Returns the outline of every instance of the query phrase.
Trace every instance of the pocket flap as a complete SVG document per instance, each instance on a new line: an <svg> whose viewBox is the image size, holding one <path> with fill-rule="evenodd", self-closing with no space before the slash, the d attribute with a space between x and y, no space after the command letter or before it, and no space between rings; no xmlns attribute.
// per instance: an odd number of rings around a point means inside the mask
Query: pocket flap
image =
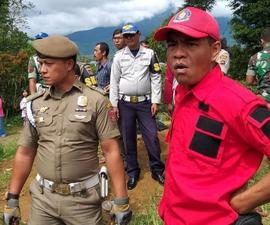
<svg viewBox="0 0 270 225"><path fill-rule="evenodd" d="M92 117L92 115L91 114L75 113L74 114L70 114L69 117L69 121L74 122L90 122Z"/></svg>

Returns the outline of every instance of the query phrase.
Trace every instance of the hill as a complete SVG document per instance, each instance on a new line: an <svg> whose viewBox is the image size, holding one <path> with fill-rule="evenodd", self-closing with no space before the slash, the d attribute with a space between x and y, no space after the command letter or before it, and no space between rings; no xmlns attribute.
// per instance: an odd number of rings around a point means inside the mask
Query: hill
<svg viewBox="0 0 270 225"><path fill-rule="evenodd" d="M81 55L92 56L94 47L96 43L101 42L105 42L109 45L110 49L110 55L114 54L116 50L112 42L112 34L115 29L121 27L122 23L121 25L113 27L100 27L89 30L80 31L67 35L70 39L74 41L79 47ZM172 11L168 10L163 13L156 16L150 19L146 19L142 21L136 23L140 30L142 35L141 38L143 39L149 35L157 28L160 27L164 20L169 17ZM230 29L228 23L230 19L226 17L218 17L217 19L219 23L221 35L226 37L228 40L228 44L232 43L232 39L230 33Z"/></svg>

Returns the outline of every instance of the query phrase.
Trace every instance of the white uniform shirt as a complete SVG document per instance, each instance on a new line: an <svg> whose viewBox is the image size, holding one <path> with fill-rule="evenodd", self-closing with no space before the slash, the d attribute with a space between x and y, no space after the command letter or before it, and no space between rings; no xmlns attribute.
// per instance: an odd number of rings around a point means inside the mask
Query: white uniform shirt
<svg viewBox="0 0 270 225"><path fill-rule="evenodd" d="M161 103L161 76L159 73L155 73L151 72L150 68L155 61L154 58L155 58L154 51L151 49L140 47L140 48L135 58L129 48L125 47L117 52L114 57L111 71L110 86L110 100L113 106L117 107L118 100L120 99L120 95L137 96L147 95L151 95L151 103ZM155 65L159 67L159 64Z"/></svg>
<svg viewBox="0 0 270 225"><path fill-rule="evenodd" d="M227 74L228 71L230 66L230 58L229 54L226 50L222 49L221 49L216 59L216 61L220 66L221 69L224 74Z"/></svg>

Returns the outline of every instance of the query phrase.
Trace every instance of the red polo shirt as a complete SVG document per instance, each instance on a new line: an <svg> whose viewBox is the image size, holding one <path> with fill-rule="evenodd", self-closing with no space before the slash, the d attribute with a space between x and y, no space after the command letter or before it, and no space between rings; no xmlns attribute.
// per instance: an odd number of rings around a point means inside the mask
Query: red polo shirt
<svg viewBox="0 0 270 225"><path fill-rule="evenodd" d="M190 90L185 89L183 85L178 85L174 115L171 128L168 135L169 147L169 153L166 164L164 193L159 208L159 212L166 225L229 225L237 219L238 215L231 207L229 203L232 194L246 183L255 173L259 167L264 154L270 157L270 112L266 107L266 103L238 83L223 75L218 65L206 75L203 80Z"/></svg>

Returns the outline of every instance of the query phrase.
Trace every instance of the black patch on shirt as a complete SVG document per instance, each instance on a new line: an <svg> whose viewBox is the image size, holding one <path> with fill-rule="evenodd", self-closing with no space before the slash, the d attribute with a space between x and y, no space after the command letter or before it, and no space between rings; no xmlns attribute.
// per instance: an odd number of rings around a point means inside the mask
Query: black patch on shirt
<svg viewBox="0 0 270 225"><path fill-rule="evenodd" d="M266 107L262 106L261 106L257 108L250 114L250 115L253 119L260 123L264 121L266 119L270 117L270 112Z"/></svg>
<svg viewBox="0 0 270 225"><path fill-rule="evenodd" d="M196 127L208 132L212 133L216 135L221 135L222 130L224 125L224 123L220 122L210 118L204 116L200 116L200 117L197 123Z"/></svg>
<svg viewBox="0 0 270 225"><path fill-rule="evenodd" d="M216 158L218 154L218 151L221 141L220 139L216 138L200 132L198 131L196 131L192 139L191 143L189 147L191 150L199 153L205 156L213 158Z"/></svg>
<svg viewBox="0 0 270 225"><path fill-rule="evenodd" d="M268 122L261 128L263 132L268 138L269 140L270 138L270 121Z"/></svg>
<svg viewBox="0 0 270 225"><path fill-rule="evenodd" d="M208 112L209 110L209 105L204 103L205 102L199 102L199 109L204 110L202 111Z"/></svg>

